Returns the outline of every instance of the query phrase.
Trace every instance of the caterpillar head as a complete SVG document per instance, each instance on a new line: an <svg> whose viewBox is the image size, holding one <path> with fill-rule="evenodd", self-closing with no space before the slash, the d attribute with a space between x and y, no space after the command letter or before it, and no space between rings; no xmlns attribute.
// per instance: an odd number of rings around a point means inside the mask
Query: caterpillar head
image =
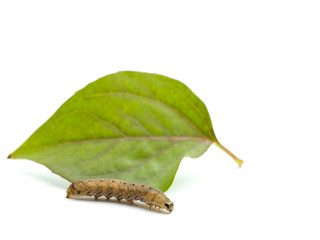
<svg viewBox="0 0 320 240"><path fill-rule="evenodd" d="M168 201L164 203L164 207L162 208L165 208L168 212L172 212L174 208L174 206L173 202L169 201Z"/></svg>

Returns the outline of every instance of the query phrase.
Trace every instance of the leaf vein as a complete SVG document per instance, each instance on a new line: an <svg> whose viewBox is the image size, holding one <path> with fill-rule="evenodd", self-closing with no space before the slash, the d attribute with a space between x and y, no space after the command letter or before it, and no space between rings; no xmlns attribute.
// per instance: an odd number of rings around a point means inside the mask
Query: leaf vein
<svg viewBox="0 0 320 240"><path fill-rule="evenodd" d="M146 163L155 157L158 156L173 146L177 141L172 141L164 147L155 153L148 157L142 161L138 163L133 166L121 171L117 171L115 174L115 176L118 176L125 172L129 172L134 170L132 169L135 169Z"/></svg>
<svg viewBox="0 0 320 240"><path fill-rule="evenodd" d="M113 106L108 106L114 108L119 111L123 113L135 122L148 136L152 136L152 133L147 129L146 128L137 118L129 114L120 108Z"/></svg>
<svg viewBox="0 0 320 240"><path fill-rule="evenodd" d="M134 97L142 98L150 100L162 105L174 111L175 112L182 118L194 129L199 132L202 136L207 138L207 136L197 127L185 116L182 113L172 106L157 99L152 98L145 96L140 95L135 93L127 92L111 92L107 93L99 93L83 96L77 98L82 98L101 97L105 97L115 95L115 96L126 95Z"/></svg>
<svg viewBox="0 0 320 240"><path fill-rule="evenodd" d="M173 88L178 93L188 102L189 102L199 115L200 117L203 121L204 122L207 129L211 137L214 138L214 136L212 134L210 127L205 120L204 115L203 117L202 113L198 107L179 89L170 83L166 82L168 81L162 81L166 84Z"/></svg>
<svg viewBox="0 0 320 240"><path fill-rule="evenodd" d="M150 178L153 179L162 174L165 171L157 171L159 172L155 174ZM164 169L168 169L166 168L171 167L175 163L177 162L173 161L169 164L166 164L164 167ZM200 145L204 143L202 142L198 143L194 144L194 146L190 149L194 149ZM185 154L181 156L181 159L179 159L178 164L179 166L182 159L183 158L187 155ZM177 172L178 167L176 170ZM174 175L175 177L176 172Z"/></svg>
<svg viewBox="0 0 320 240"><path fill-rule="evenodd" d="M114 124L110 122L106 121L106 120L101 118L92 112L89 111L85 109L79 109L81 110L76 110L72 112L68 113L65 114L58 117L53 120L58 121L59 121L64 118L68 117L74 114L81 113L85 113L94 118L98 121L113 128L115 130L121 135L123 136L127 136L121 129Z"/></svg>

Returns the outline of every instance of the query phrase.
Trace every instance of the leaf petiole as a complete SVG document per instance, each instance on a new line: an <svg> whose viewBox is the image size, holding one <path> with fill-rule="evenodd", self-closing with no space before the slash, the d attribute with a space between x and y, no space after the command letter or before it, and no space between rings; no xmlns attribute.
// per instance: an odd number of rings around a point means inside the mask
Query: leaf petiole
<svg viewBox="0 0 320 240"><path fill-rule="evenodd" d="M244 162L244 161L238 158L231 152L217 141L215 142L214 143L214 144L225 152L230 156L238 163L239 167L240 168Z"/></svg>

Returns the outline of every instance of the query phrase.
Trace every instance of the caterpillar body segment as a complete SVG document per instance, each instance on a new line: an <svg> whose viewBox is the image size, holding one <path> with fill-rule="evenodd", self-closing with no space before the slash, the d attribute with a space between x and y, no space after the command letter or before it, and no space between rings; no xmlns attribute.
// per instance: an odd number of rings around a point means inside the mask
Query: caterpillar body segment
<svg viewBox="0 0 320 240"><path fill-rule="evenodd" d="M169 212L172 212L174 205L170 200L164 193L157 189L144 184L129 182L113 179L87 179L89 180L76 181L71 184L67 190L67 198L76 198L84 196L93 196L97 199L102 196L105 196L108 201L111 197L115 197L119 201L123 199L131 203L135 200L139 200L145 203L150 206L150 210L153 205L159 208L165 209Z"/></svg>

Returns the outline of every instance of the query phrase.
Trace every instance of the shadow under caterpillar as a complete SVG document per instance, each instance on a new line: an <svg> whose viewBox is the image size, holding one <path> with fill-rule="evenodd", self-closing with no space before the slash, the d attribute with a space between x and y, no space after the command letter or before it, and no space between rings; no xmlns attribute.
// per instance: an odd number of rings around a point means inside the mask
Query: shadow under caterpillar
<svg viewBox="0 0 320 240"><path fill-rule="evenodd" d="M89 180L75 181L69 186L67 190L67 198L78 198L84 196L94 196L96 200L101 196L105 196L108 201L111 197L115 197L119 201L124 199L130 203L133 203L134 200L139 200L150 206L150 210L152 206L159 207L158 212L161 208L166 210L172 213L174 205L166 195L158 189L142 184L113 179L87 179Z"/></svg>

